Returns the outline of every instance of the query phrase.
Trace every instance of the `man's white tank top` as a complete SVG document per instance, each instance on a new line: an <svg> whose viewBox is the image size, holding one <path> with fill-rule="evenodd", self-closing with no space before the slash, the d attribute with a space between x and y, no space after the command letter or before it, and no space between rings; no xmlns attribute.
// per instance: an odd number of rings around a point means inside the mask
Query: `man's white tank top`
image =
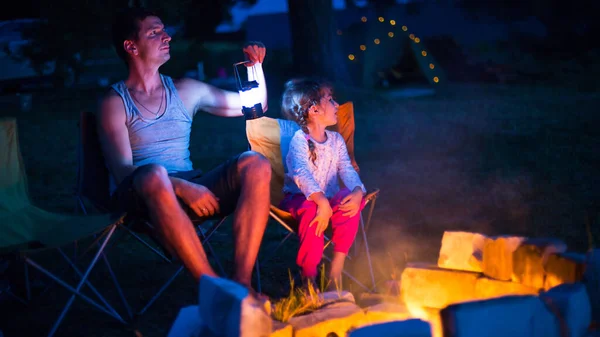
<svg viewBox="0 0 600 337"><path fill-rule="evenodd" d="M170 77L160 75L166 92L166 111L155 119L150 119L143 117L134 102L123 80L111 86L120 95L124 102L126 114L126 125L128 129L133 158L133 165L138 166L149 164L157 164L163 166L170 173L193 170L189 149L191 129L193 116L184 106Z"/></svg>

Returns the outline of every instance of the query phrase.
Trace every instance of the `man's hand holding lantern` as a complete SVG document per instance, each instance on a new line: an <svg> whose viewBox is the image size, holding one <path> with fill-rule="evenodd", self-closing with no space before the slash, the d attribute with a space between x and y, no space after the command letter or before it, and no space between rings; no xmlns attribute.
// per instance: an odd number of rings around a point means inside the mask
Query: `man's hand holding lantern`
<svg viewBox="0 0 600 337"><path fill-rule="evenodd" d="M258 63L262 64L266 55L266 48L264 44L260 42L254 41L250 41L243 46L243 51L249 61L245 65L248 67L254 66L257 62Z"/></svg>

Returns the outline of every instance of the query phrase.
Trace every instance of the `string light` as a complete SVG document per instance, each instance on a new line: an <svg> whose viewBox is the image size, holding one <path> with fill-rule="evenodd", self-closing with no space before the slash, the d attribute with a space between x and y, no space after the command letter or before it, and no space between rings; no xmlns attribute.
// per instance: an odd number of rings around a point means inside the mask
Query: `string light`
<svg viewBox="0 0 600 337"><path fill-rule="evenodd" d="M420 38L416 37L412 32L408 37L416 43L420 43ZM348 58L351 62L356 60L355 54L348 54ZM367 45L362 44L358 46L361 51L365 51L367 49ZM440 80L438 76L434 76L432 79L434 83L439 83ZM373 40L374 44L379 45L381 42L379 38L376 38ZM394 32L390 31L387 33L388 37L392 38L395 36ZM408 27L404 24L401 28L404 32L408 32ZM436 69L434 63L429 63L429 68L432 70ZM420 54L424 57L427 57L427 52L423 49ZM364 16L360 18L362 22L365 23L367 22L367 18L368 17ZM397 21L393 20L389 20L390 25L395 26ZM378 17L378 22L383 22L385 21L384 17ZM338 36L343 34L341 29L336 30Z"/></svg>

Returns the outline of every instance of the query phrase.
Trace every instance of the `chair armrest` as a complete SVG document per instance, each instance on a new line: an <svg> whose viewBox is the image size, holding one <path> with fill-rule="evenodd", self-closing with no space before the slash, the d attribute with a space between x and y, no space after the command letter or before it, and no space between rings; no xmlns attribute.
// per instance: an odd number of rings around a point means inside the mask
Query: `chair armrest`
<svg viewBox="0 0 600 337"><path fill-rule="evenodd" d="M372 189L367 191L367 193L365 197L365 201L368 202L369 202L376 199L378 197L380 190L381 189L375 188L377 189Z"/></svg>

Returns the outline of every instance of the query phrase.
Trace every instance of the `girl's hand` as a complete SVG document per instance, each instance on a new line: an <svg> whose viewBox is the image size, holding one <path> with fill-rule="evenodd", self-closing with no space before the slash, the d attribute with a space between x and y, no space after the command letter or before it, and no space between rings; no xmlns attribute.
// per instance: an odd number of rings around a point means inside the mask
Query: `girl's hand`
<svg viewBox="0 0 600 337"><path fill-rule="evenodd" d="M331 217L333 213L330 205L328 200L324 198L324 201L320 202L317 202L317 211L315 217L310 224L309 227L316 226L315 230L315 234L319 237L321 237L328 226Z"/></svg>
<svg viewBox="0 0 600 337"><path fill-rule="evenodd" d="M352 217L356 215L359 211L362 203L363 195L362 189L358 188L355 188L352 193L348 194L347 196L343 198L340 204L339 209L343 212L342 215L348 217Z"/></svg>

